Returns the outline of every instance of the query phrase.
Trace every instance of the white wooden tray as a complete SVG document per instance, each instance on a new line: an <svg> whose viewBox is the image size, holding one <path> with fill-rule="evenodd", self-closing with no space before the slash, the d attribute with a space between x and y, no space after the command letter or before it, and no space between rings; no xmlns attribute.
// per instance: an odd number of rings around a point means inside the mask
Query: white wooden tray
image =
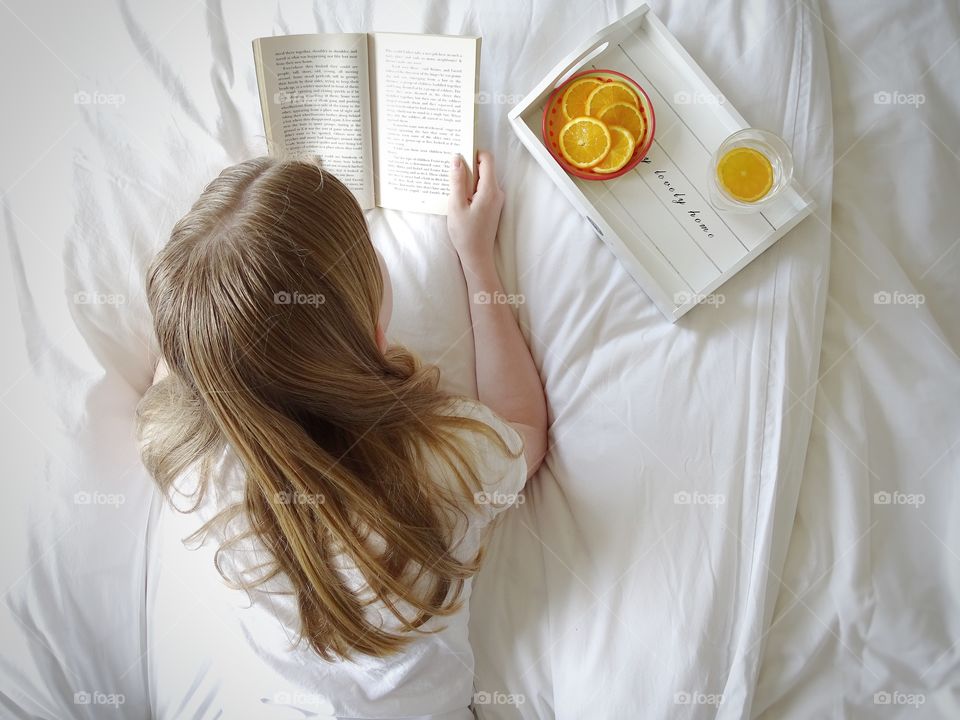
<svg viewBox="0 0 960 720"><path fill-rule="evenodd" d="M562 61L508 115L511 126L531 153L662 312L673 323L791 229L812 210L812 202L802 196L794 182L759 213L741 214L716 211L708 200L710 158L726 137L748 125L646 4L602 30ZM549 153L541 136L542 111L551 92L575 72L590 68L619 70L638 82L649 94L656 118L656 136L646 159L631 172L610 181L585 181L567 174Z"/></svg>

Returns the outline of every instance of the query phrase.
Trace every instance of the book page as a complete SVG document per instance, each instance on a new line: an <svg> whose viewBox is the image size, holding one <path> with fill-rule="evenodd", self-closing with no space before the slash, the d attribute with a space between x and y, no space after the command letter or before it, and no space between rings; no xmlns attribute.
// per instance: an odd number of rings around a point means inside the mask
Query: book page
<svg viewBox="0 0 960 720"><path fill-rule="evenodd" d="M473 172L475 153L475 106L480 38L380 33L370 36L370 54L375 134L376 203L381 207L441 214L446 214L450 157L459 152Z"/></svg>
<svg viewBox="0 0 960 720"><path fill-rule="evenodd" d="M325 168L348 186L364 210L375 206L367 40L366 34L317 34L260 38L254 41L254 50L268 150L271 155L318 155Z"/></svg>

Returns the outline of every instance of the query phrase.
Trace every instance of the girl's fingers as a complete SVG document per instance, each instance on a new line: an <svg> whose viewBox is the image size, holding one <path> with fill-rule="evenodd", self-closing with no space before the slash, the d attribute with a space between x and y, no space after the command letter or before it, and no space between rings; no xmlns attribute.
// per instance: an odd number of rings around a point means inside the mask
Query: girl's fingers
<svg viewBox="0 0 960 720"><path fill-rule="evenodd" d="M461 206L466 204L472 195L467 178L466 166L461 156L458 154L451 157L450 173L449 178L450 190L449 203L453 206Z"/></svg>
<svg viewBox="0 0 960 720"><path fill-rule="evenodd" d="M479 151L477 158L478 173L477 192L485 194L498 189L497 179L494 170L494 162L492 154L487 151Z"/></svg>

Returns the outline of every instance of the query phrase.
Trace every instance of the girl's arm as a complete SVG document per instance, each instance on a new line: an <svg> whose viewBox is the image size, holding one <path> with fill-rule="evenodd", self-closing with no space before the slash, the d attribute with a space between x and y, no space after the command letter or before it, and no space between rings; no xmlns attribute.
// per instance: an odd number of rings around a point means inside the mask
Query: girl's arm
<svg viewBox="0 0 960 720"><path fill-rule="evenodd" d="M451 191L448 210L448 230L460 259L467 285L476 354L476 369L479 399L507 421L523 436L529 478L539 467L547 450L547 413L543 387L537 370L510 306L505 301L506 295L494 262L494 244L504 197L495 177L492 155L481 151L478 155L478 179L475 193L468 182L465 164L458 155L453 158L450 175Z"/></svg>

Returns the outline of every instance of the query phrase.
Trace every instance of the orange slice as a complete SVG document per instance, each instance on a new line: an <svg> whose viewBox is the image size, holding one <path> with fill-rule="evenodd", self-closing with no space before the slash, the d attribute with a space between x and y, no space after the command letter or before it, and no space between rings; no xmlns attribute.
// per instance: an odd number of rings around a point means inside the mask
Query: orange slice
<svg viewBox="0 0 960 720"><path fill-rule="evenodd" d="M772 164L764 154L754 148L746 147L737 147L724 154L720 159L717 165L718 182L730 195L741 202L750 203L758 201L768 193L773 185L774 174Z"/></svg>
<svg viewBox="0 0 960 720"><path fill-rule="evenodd" d="M624 167L632 158L636 145L635 136L628 130L619 126L611 125L609 129L612 139L610 151L603 160L592 168L593 172L604 174L613 173Z"/></svg>
<svg viewBox="0 0 960 720"><path fill-rule="evenodd" d="M615 81L603 83L589 94L586 103L586 114L598 118L606 107L615 103L624 102L630 103L635 107L639 107L639 100L635 92L625 83Z"/></svg>
<svg viewBox="0 0 960 720"><path fill-rule="evenodd" d="M558 138L559 147L562 155L570 164L578 168L591 168L603 160L609 152L612 141L610 131L604 123L594 118L584 116L575 118L566 123L560 131Z"/></svg>
<svg viewBox="0 0 960 720"><path fill-rule="evenodd" d="M564 117L568 121L574 118L587 115L586 106L587 99L592 91L603 83L596 78L592 77L584 77L575 81L565 90L561 100L561 106Z"/></svg>
<svg viewBox="0 0 960 720"><path fill-rule="evenodd" d="M646 131L646 121L636 106L623 102L617 102L607 106L597 117L609 126L619 126L628 130L634 137L636 141L640 141L644 138Z"/></svg>

